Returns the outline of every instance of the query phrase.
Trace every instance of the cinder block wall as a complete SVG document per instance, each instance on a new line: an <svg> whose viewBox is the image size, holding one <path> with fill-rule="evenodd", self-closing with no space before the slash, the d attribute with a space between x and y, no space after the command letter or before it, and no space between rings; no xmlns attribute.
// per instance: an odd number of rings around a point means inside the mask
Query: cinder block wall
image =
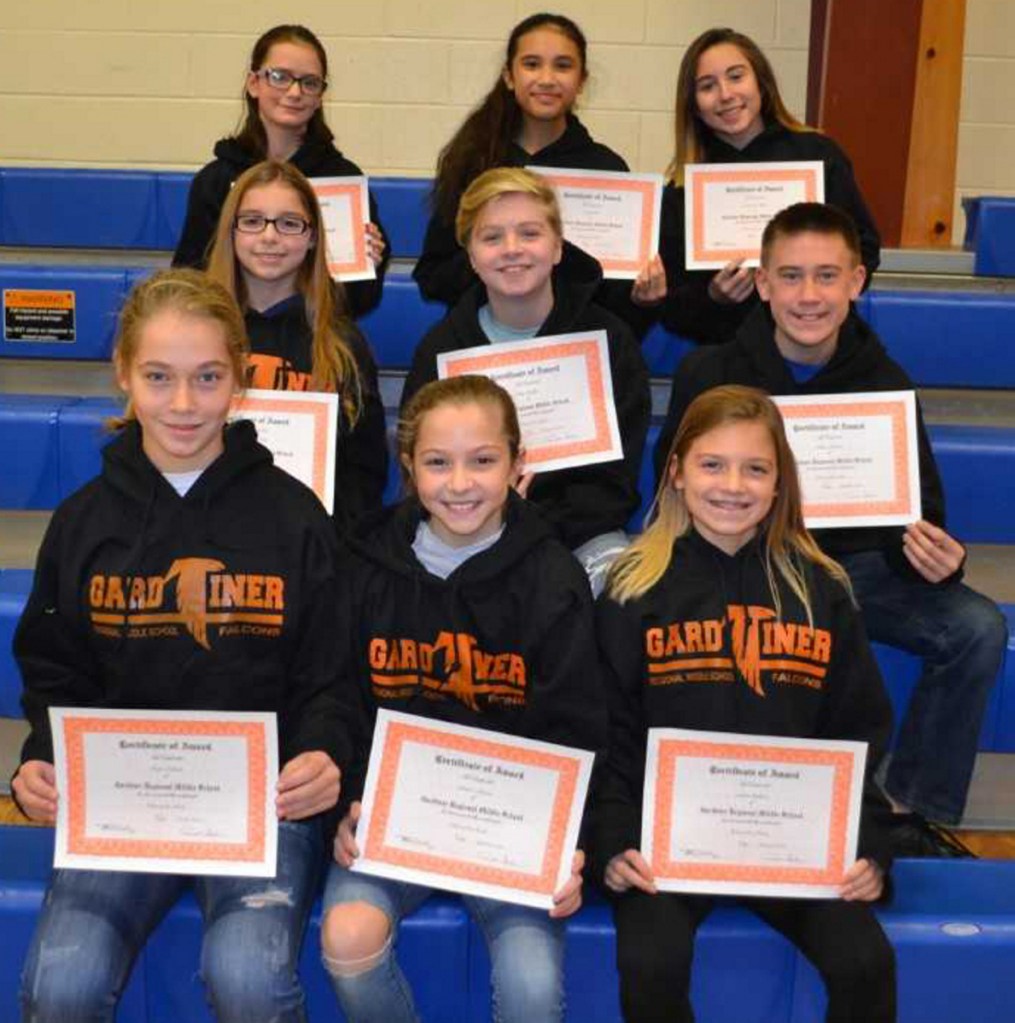
<svg viewBox="0 0 1015 1023"><path fill-rule="evenodd" d="M165 3L139 3L134 0L39 0L0 4L0 163L18 165L195 168L210 158L212 141L236 128L246 58L255 36L283 18L308 24L324 39L332 66L326 111L341 147L371 174L431 175L437 150L497 75L508 30L518 20L542 5L529 0L386 0L276 3L265 0L175 0ZM620 151L636 170L663 170L670 155L675 72L686 44L703 29L716 24L730 24L754 37L770 56L791 110L804 115L810 0L573 0L544 5L574 17L589 35L591 79L582 102L582 115L596 136ZM967 0L966 61L960 135L958 195L987 191L1015 193L1015 107L1008 100L1010 75L1015 69L1015 0Z"/></svg>

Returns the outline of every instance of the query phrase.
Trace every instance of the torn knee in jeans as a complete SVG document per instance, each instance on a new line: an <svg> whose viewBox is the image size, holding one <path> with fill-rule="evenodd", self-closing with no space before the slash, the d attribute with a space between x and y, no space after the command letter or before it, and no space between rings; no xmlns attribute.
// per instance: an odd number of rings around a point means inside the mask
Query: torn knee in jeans
<svg viewBox="0 0 1015 1023"><path fill-rule="evenodd" d="M390 951L392 943L392 937L390 933L381 948L367 956L354 959L340 959L329 956L326 952L322 952L322 960L327 970L331 976L345 978L354 977L368 972L374 969L386 958Z"/></svg>

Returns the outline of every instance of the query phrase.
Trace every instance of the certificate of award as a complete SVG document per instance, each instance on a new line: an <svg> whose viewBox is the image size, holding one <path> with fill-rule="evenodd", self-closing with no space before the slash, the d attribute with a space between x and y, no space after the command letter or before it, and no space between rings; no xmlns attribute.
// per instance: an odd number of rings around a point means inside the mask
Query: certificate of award
<svg viewBox="0 0 1015 1023"><path fill-rule="evenodd" d="M921 504L915 395L910 391L774 397L785 422L787 438L795 456L801 483L805 523L810 528L904 525L921 519Z"/></svg>
<svg viewBox="0 0 1015 1023"><path fill-rule="evenodd" d="M661 175L554 168L533 165L526 168L546 178L554 185L560 205L565 239L593 256L600 262L605 278L634 279L652 256L658 252L659 229L663 180Z"/></svg>
<svg viewBox="0 0 1015 1023"><path fill-rule="evenodd" d="M352 869L370 874L547 909L552 907L552 896L569 878L594 754L582 750L381 710L377 718L357 834L360 855Z"/></svg>
<svg viewBox="0 0 1015 1023"><path fill-rule="evenodd" d="M319 201L325 228L329 272L335 280L352 281L376 278L376 270L367 250L365 226L370 222L367 177L320 177L309 179Z"/></svg>
<svg viewBox="0 0 1015 1023"><path fill-rule="evenodd" d="M466 374L481 374L494 380L509 392L517 408L528 469L540 472L622 459L623 454L613 396L613 386L606 331L596 331L541 337L532 340L481 346L437 355L437 368L440 379Z"/></svg>
<svg viewBox="0 0 1015 1023"><path fill-rule="evenodd" d="M791 897L836 897L845 872L855 860L867 743L760 736L675 729L649 729L640 849L652 868L659 890L716 894Z"/></svg>
<svg viewBox="0 0 1015 1023"><path fill-rule="evenodd" d="M274 713L115 710L88 708L50 708L58 802L54 865L61 868L190 874L272 877L276 874L277 826L274 803L278 764L276 722Z"/></svg>
<svg viewBox="0 0 1015 1023"><path fill-rule="evenodd" d="M745 266L760 266L761 237L766 224L776 213L797 202L824 202L824 164L820 161L790 162L727 164L690 164L685 167L685 261L687 269L720 269L733 260L742 260Z"/></svg>
<svg viewBox="0 0 1015 1023"><path fill-rule="evenodd" d="M275 464L311 488L331 515L333 508L335 464L337 439L338 397L335 393L248 389L233 402L231 419L243 418L252 421L257 431L258 441L271 451Z"/></svg>

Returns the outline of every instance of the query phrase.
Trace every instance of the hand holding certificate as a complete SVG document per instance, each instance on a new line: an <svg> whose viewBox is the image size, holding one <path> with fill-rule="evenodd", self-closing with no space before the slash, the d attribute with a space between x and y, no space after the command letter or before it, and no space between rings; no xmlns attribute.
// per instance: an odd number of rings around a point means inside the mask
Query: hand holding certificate
<svg viewBox="0 0 1015 1023"><path fill-rule="evenodd" d="M760 243L765 226L777 212L797 202L824 202L824 165L820 160L776 163L714 164L688 164L685 169L685 262L687 269L719 269L734 261L743 261L743 265L757 267L760 262Z"/></svg>
<svg viewBox="0 0 1015 1023"><path fill-rule="evenodd" d="M351 868L380 876L547 909L553 908L553 894L568 881L594 755L584 751L382 710L378 713L357 838L362 854Z"/></svg>
<svg viewBox="0 0 1015 1023"><path fill-rule="evenodd" d="M638 174L555 168L532 165L528 169L551 181L557 193L566 240L599 260L605 278L633 280L658 249L662 189L663 179L659 174Z"/></svg>
<svg viewBox="0 0 1015 1023"><path fill-rule="evenodd" d="M180 711L149 711L51 708L54 762L59 795L54 866L82 869L271 877L276 873L277 824L274 803L278 762L275 714Z"/></svg>
<svg viewBox="0 0 1015 1023"><path fill-rule="evenodd" d="M597 331L543 337L527 341L481 346L438 355L437 366L440 379L471 373L487 376L509 391L517 409L528 469L546 471L621 459L623 455L613 394L613 384L606 331Z"/></svg>
<svg viewBox="0 0 1015 1023"><path fill-rule="evenodd" d="M843 879L855 858L867 743L702 732L677 729L649 730L641 846L660 890L737 895L796 897L838 897Z"/></svg>
<svg viewBox="0 0 1015 1023"><path fill-rule="evenodd" d="M781 412L800 476L805 522L808 528L905 525L921 519L921 504L915 394L911 391L773 397Z"/></svg>

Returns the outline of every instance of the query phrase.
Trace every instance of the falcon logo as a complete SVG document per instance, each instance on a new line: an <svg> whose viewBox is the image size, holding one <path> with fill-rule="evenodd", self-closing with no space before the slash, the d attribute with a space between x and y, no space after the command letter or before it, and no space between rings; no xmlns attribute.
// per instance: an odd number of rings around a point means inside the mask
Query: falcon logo
<svg viewBox="0 0 1015 1023"><path fill-rule="evenodd" d="M220 637L238 635L279 636L284 622L285 600L284 580L280 576L245 573L229 573L221 560L204 558L175 559L164 576L143 576L94 575L89 582L90 615L94 630L99 634L115 638L139 639L168 638L187 632L200 647L211 650L209 627L214 627Z"/></svg>
<svg viewBox="0 0 1015 1023"><path fill-rule="evenodd" d="M645 632L649 685L667 685L684 683L733 682L739 677L760 697L766 696L764 682L822 688L832 650L832 637L828 630L778 620L774 609L762 606L729 604L726 609L726 618L675 622L665 627L652 627Z"/></svg>

